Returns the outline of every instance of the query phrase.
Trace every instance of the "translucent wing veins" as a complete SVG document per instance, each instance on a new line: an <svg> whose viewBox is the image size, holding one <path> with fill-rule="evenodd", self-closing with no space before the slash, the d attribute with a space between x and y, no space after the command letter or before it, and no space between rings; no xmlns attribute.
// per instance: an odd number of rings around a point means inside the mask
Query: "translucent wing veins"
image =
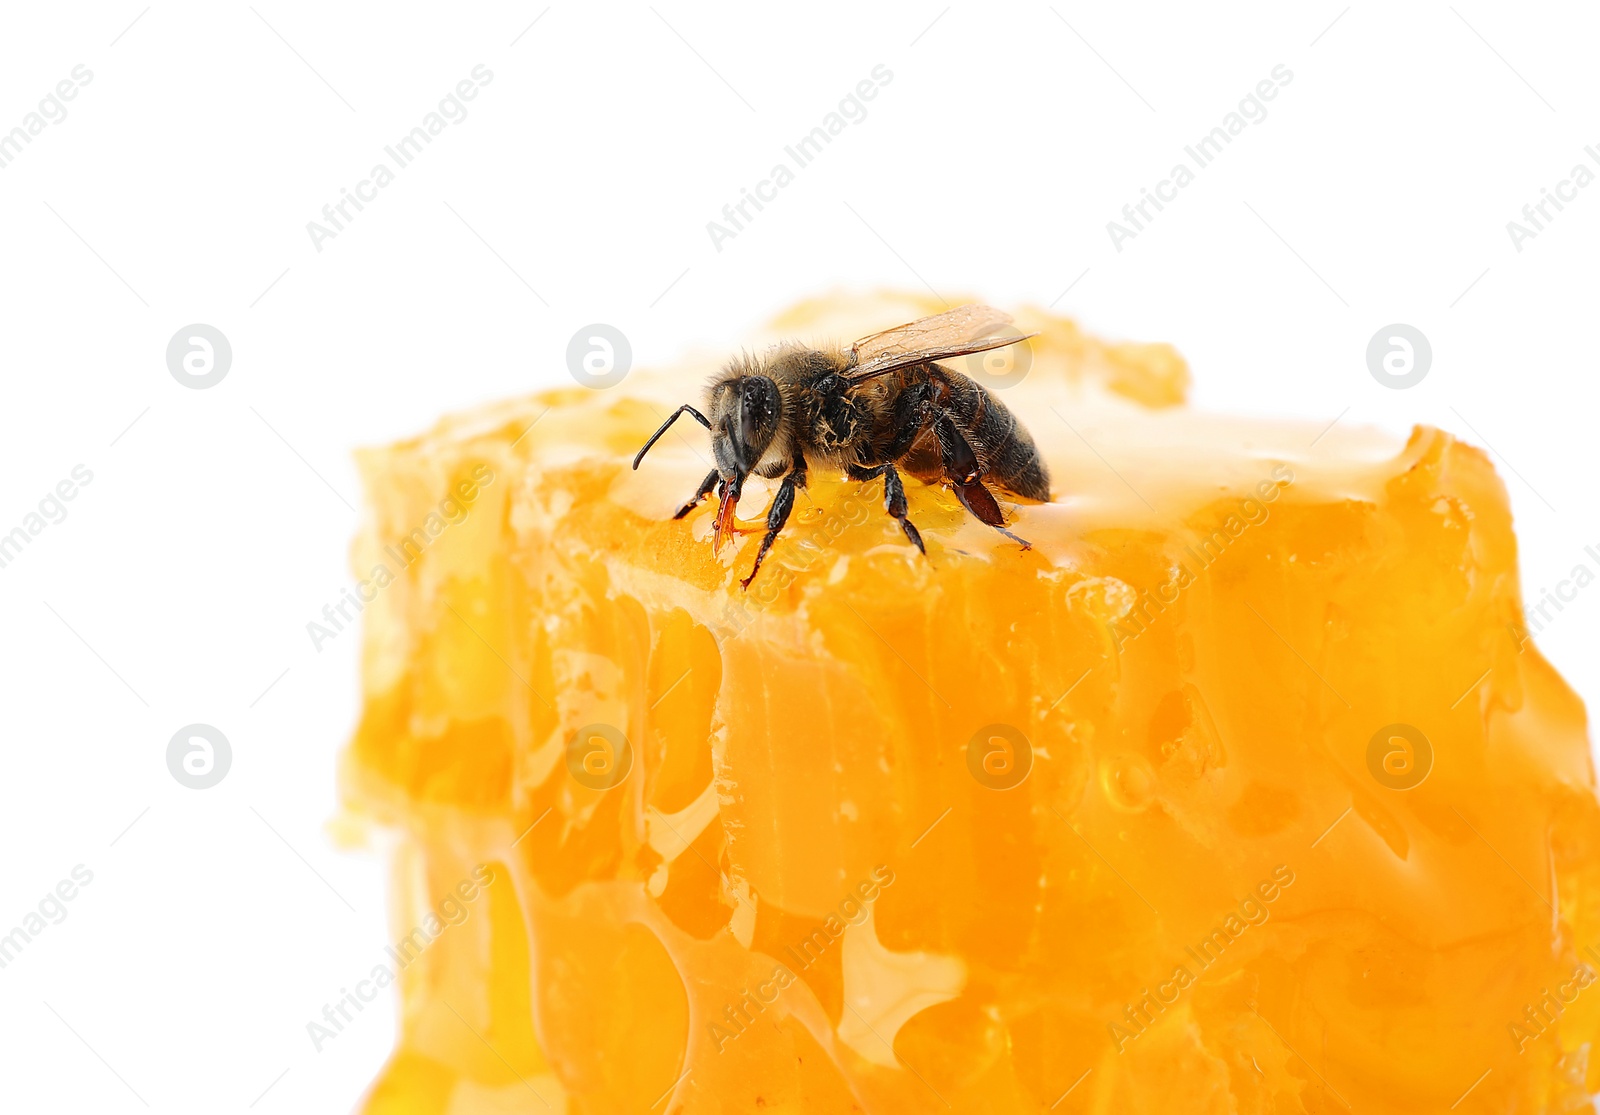
<svg viewBox="0 0 1600 1115"><path fill-rule="evenodd" d="M852 366L843 374L847 380L859 381L910 365L1001 348L1038 334L1022 334L1013 326L1011 315L987 306L970 304L864 337L851 346Z"/></svg>

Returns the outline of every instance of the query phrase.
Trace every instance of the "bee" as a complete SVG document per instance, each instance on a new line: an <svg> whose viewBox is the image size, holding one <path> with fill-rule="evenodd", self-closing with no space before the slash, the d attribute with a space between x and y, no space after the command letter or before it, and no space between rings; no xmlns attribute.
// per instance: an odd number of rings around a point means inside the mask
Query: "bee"
<svg viewBox="0 0 1600 1115"><path fill-rule="evenodd" d="M1049 501L1049 474L1033 440L1019 419L984 386L937 361L1001 348L1029 338L1010 327L1011 316L985 306L967 305L859 339L848 351L783 344L761 355L741 354L730 361L706 389L705 413L686 403L668 417L633 458L633 469L681 415L689 414L710 432L715 466L673 517L683 519L715 489L719 500L713 533L713 553L732 532L744 480L750 474L783 481L768 510L765 533L749 575L740 581L746 590L790 516L797 489L805 487L809 465L831 467L860 482L883 477L885 511L925 557L922 536L909 518L901 471L927 482L947 483L970 514L1028 550L1030 544L1008 530L989 483L1026 500Z"/></svg>

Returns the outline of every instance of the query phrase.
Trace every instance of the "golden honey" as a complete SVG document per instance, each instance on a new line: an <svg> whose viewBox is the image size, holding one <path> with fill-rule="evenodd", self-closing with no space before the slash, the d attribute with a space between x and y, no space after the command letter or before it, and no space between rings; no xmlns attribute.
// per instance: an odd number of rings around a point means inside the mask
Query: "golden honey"
<svg viewBox="0 0 1600 1115"><path fill-rule="evenodd" d="M694 396L713 363L700 360L599 391L570 387L448 418L423 437L362 455L370 511L352 558L359 579L389 573L364 610L364 715L342 763L348 817L394 834L394 931L402 938L464 880L493 875L464 914L406 951L398 1045L364 1104L371 1115L513 1112L1405 1113L1582 1111L1600 1080L1589 1051L1600 1025L1600 818L1582 705L1525 634L1507 494L1482 451L1420 426L1402 445L1374 432L1222 419L1186 407L1186 365L1168 346L1104 344L1041 312L1021 312L1033 363L1005 396L1049 461L1055 500L1012 509L1028 552L968 518L947 490L908 481L910 514L929 546L921 559L884 512L881 480L860 484L816 472L751 590L740 591L760 536L746 533L712 556L713 503L671 522L709 465L703 430L682 426L634 473L627 461L671 407ZM916 298L884 295L803 303L772 324L774 337L840 341L943 309ZM771 489L751 481L740 514L757 519Z"/></svg>

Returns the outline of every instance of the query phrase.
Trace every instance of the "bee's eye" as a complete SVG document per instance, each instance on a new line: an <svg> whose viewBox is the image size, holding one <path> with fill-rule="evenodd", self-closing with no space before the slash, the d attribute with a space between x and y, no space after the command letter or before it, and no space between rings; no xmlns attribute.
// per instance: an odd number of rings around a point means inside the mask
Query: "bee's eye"
<svg viewBox="0 0 1600 1115"><path fill-rule="evenodd" d="M727 429L733 455L740 471L754 466L764 453L772 440L777 428L781 399L776 384L766 376L749 375L739 380L736 387L735 405L729 418Z"/></svg>

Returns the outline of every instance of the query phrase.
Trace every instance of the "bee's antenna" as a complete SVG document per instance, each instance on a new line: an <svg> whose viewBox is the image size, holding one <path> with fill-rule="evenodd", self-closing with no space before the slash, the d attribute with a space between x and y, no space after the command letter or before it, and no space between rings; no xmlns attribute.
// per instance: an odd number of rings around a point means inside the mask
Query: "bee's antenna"
<svg viewBox="0 0 1600 1115"><path fill-rule="evenodd" d="M632 462L632 469L637 470L644 456L667 431L680 416L686 412L690 414L710 431L711 426L709 420L690 404L684 404L671 414L654 433L636 455Z"/></svg>

